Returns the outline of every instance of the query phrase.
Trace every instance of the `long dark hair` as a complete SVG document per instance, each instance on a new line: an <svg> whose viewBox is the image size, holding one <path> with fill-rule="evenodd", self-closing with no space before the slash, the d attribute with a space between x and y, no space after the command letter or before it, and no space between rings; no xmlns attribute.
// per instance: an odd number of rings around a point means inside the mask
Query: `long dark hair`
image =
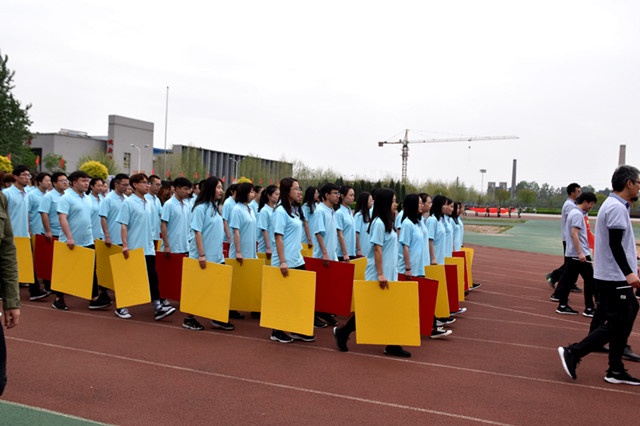
<svg viewBox="0 0 640 426"><path fill-rule="evenodd" d="M302 212L298 209L293 208L299 204L297 202L291 205L290 198L290 193L294 183L298 181L297 180L288 176L280 181L280 195L279 200L280 204L291 218L296 214L297 214L296 210L299 210L299 215L303 221L304 219Z"/></svg>
<svg viewBox="0 0 640 426"><path fill-rule="evenodd" d="M260 196L259 203L258 212L260 212L264 206L268 204L268 201L269 197L279 188L275 185L269 185L262 191Z"/></svg>
<svg viewBox="0 0 640 426"><path fill-rule="evenodd" d="M368 204L368 201L371 194L367 192L363 192L359 194L357 199L355 208L354 215L359 212L361 212L363 219L364 224L370 222L370 216Z"/></svg>
<svg viewBox="0 0 640 426"><path fill-rule="evenodd" d="M226 190L223 197L226 202L226 199L230 197L237 191L238 185L239 184L231 184Z"/></svg>
<svg viewBox="0 0 640 426"><path fill-rule="evenodd" d="M439 194L432 198L432 205L430 211L430 215L435 217L439 221L443 216L442 207L447 204L447 197Z"/></svg>
<svg viewBox="0 0 640 426"><path fill-rule="evenodd" d="M381 188L376 191L376 195L371 222L369 225L367 232L370 232L371 224L376 218L380 218L385 226L385 232L395 231L394 221L391 209L393 202L393 198L395 195L394 191L388 188Z"/></svg>
<svg viewBox="0 0 640 426"><path fill-rule="evenodd" d="M456 224L460 223L458 221L459 216L458 211L461 204L460 202L454 202L454 206L453 211L451 215L451 217Z"/></svg>
<svg viewBox="0 0 640 426"><path fill-rule="evenodd" d="M212 176L203 181L203 184L199 194L196 199L193 206L192 211L200 204L203 204L208 202L212 204L216 213L220 215L218 204L216 198L216 189L219 182L223 182L219 178Z"/></svg>
<svg viewBox="0 0 640 426"><path fill-rule="evenodd" d="M250 193L253 189L253 184L249 182L243 182L237 186L236 197L235 201L239 204L242 203L246 203L250 200L248 198Z"/></svg>
<svg viewBox="0 0 640 426"><path fill-rule="evenodd" d="M314 186L310 186L306 189L303 201L303 205L305 204L309 207L310 213L311 214L313 214L315 210L316 206L315 194L318 189Z"/></svg>
<svg viewBox="0 0 640 426"><path fill-rule="evenodd" d="M104 183L104 181L102 178L98 177L93 177L90 182L89 187L86 192L87 195L90 195L93 188L98 181ZM42 181L42 180L43 179L39 180ZM39 178L39 175L38 176Z"/></svg>
<svg viewBox="0 0 640 426"><path fill-rule="evenodd" d="M339 208L343 203L344 198L346 197L349 192L349 190L353 190L353 187L352 187L348 185L342 185L344 186L340 187L339 194L340 192L339 202L337 207Z"/></svg>
<svg viewBox="0 0 640 426"><path fill-rule="evenodd" d="M405 196L405 198L403 202L404 206L402 221L408 218L415 224L419 222L421 216L418 212L419 204L419 195L414 193Z"/></svg>

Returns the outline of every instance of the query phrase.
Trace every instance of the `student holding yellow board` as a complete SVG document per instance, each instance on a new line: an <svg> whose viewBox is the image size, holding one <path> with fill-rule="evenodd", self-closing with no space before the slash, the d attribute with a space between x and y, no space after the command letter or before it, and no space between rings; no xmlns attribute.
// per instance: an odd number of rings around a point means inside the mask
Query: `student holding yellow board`
<svg viewBox="0 0 640 426"><path fill-rule="evenodd" d="M370 246L367 252L368 263L365 272L365 281L378 281L382 290L389 288L389 281L397 281L398 271L398 241L397 232L394 226L394 216L396 208L396 194L390 189L384 188L376 191L376 197L371 222L368 228L368 232L370 236ZM344 352L348 351L347 343L349 336L355 329L355 313L343 327L335 327L333 331L338 349ZM408 358L411 354L398 345L387 345L384 351L386 355Z"/></svg>

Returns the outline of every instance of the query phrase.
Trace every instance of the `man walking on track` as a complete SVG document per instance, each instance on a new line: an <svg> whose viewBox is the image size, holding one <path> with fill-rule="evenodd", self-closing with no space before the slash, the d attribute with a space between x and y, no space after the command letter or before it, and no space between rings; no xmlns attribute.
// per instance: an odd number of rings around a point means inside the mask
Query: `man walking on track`
<svg viewBox="0 0 640 426"><path fill-rule="evenodd" d="M561 230L563 249L563 255L566 251L567 243L571 238L571 231L567 225L567 220L569 213L576 207L576 200L581 192L581 188L579 184L575 183L571 183L567 187L568 198L563 205L561 213ZM550 286L555 289L555 286L565 272L567 260L565 256L564 264L550 273L546 274L546 278ZM580 288L575 285L573 281L571 291L580 292ZM559 301L555 290L550 299L553 301Z"/></svg>
<svg viewBox="0 0 640 426"><path fill-rule="evenodd" d="M581 342L558 348L563 367L571 378L576 379L576 367L583 357L609 343L609 368L604 380L610 383L619 384L640 385L640 380L628 374L624 368L622 358L626 343L640 306L634 294L634 288L640 288L640 280L638 276L636 244L629 213L631 203L638 200L640 188L640 171L632 166L620 166L614 173L612 179L613 191L602 205L597 217L595 246L594 279L600 300L595 313L593 321L601 324L589 333Z"/></svg>

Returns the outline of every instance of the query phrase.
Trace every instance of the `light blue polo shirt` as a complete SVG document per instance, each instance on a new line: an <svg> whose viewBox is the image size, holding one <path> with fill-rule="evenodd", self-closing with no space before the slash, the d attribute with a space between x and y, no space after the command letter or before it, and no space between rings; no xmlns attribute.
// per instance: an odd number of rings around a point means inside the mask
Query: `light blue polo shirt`
<svg viewBox="0 0 640 426"><path fill-rule="evenodd" d="M434 251L435 259L438 265L444 265L446 254L445 244L446 238L445 230L444 225L442 221L437 220L435 216L430 216L427 220L427 228L429 236L429 239L433 240Z"/></svg>
<svg viewBox="0 0 640 426"><path fill-rule="evenodd" d="M317 207L318 206L314 206L314 213L310 213L310 208L308 204L304 204L301 208L304 218L303 224L305 222L306 222L309 229L309 233L311 233L311 221ZM301 243L304 244L309 244L309 243L313 244L313 242L308 240L307 237L306 233L304 230L304 226L301 239ZM313 241L313 236L312 239Z"/></svg>
<svg viewBox="0 0 640 426"><path fill-rule="evenodd" d="M249 207L253 210L254 214L257 217L259 205L259 203L254 199L249 203Z"/></svg>
<svg viewBox="0 0 640 426"><path fill-rule="evenodd" d="M400 230L402 226L402 223L403 211L401 211L397 213L394 224L396 230Z"/></svg>
<svg viewBox="0 0 640 426"><path fill-rule="evenodd" d="M606 281L626 281L626 279L612 255L609 245L609 229L619 229L623 230L622 244L627 261L633 273L638 274L636 245L629 213L630 204L612 192L603 203L597 215L594 254L594 278Z"/></svg>
<svg viewBox="0 0 640 426"><path fill-rule="evenodd" d="M222 217L223 221L227 222L227 225L229 225L231 217L231 215L236 204L237 204L234 199L230 196L224 201L222 211ZM224 242L228 242L225 234L224 238ZM230 232L232 234L231 229Z"/></svg>
<svg viewBox="0 0 640 426"><path fill-rule="evenodd" d="M367 231L370 223L365 223L362 212L359 212L354 215L354 220L356 236L359 240L361 250L363 255L366 256L369 245L369 235Z"/></svg>
<svg viewBox="0 0 640 426"><path fill-rule="evenodd" d="M154 246L150 203L137 195L133 194L126 198L116 219L117 223L127 225L127 245L130 251L139 248L143 248L145 256L155 256L155 250Z"/></svg>
<svg viewBox="0 0 640 426"><path fill-rule="evenodd" d="M232 238L230 243L229 258L235 258L236 254L235 240L233 230L238 229L240 238L240 249L243 259L253 259L257 258L256 249L256 218L251 209L246 205L242 203L237 203L232 211L229 224Z"/></svg>
<svg viewBox="0 0 640 426"><path fill-rule="evenodd" d="M94 240L97 239L104 240L104 233L101 224L101 218L99 214L100 205L103 200L100 196L96 197L92 194L88 195L90 196L92 203L92 218L91 223Z"/></svg>
<svg viewBox="0 0 640 426"><path fill-rule="evenodd" d="M430 266L431 262L429 247L429 231L427 225L427 219L423 216L420 221L420 227L423 233L423 239L424 243L423 252L423 267L422 272L424 270L424 266Z"/></svg>
<svg viewBox="0 0 640 426"><path fill-rule="evenodd" d="M207 202L197 205L193 210L191 225L191 231L192 237L189 246L189 258L198 259L199 255L194 231L200 232L202 236L204 253L207 261L220 264L224 263L223 248L222 246L224 233L224 228L221 215L215 209L212 203Z"/></svg>
<svg viewBox="0 0 640 426"><path fill-rule="evenodd" d="M450 216L445 215L442 219L445 229L445 257L451 257L453 250L453 227L454 223Z"/></svg>
<svg viewBox="0 0 640 426"><path fill-rule="evenodd" d="M153 226L154 240L160 240L161 227L162 203L158 197L151 194L146 194L145 199L150 203L151 207Z"/></svg>
<svg viewBox="0 0 640 426"><path fill-rule="evenodd" d="M305 264L300 248L301 235L303 232L303 222L298 214L294 212L293 217L289 216L283 206L278 206L273 214L272 219L274 230L274 234L278 234L283 236L284 260L289 268L295 268ZM271 263L273 267L279 267L281 262L274 242L273 253Z"/></svg>
<svg viewBox="0 0 640 426"><path fill-rule="evenodd" d="M62 234L61 229L57 212L57 206L60 199L63 195L58 192L57 190L53 189L45 194L43 198L39 207L39 212L48 214L50 229L53 236L58 237Z"/></svg>
<svg viewBox="0 0 640 426"><path fill-rule="evenodd" d="M44 234L45 232L43 224L41 215L39 211L40 204L45 194L38 189L30 191L28 194L29 202L29 219L31 231L32 235Z"/></svg>
<svg viewBox="0 0 640 426"><path fill-rule="evenodd" d="M170 199L166 201L162 209L162 215L161 220L167 224L167 238L169 243L170 249L172 253L186 253L189 251L188 240L190 232L190 206L187 200L179 201L174 195ZM153 208L149 201L149 206L153 216ZM164 241L161 246L161 250L164 250ZM154 229L153 223L151 228Z"/></svg>
<svg viewBox="0 0 640 426"><path fill-rule="evenodd" d="M463 243L464 227L462 219L459 216L457 225L453 220L453 227L454 251L460 251Z"/></svg>
<svg viewBox="0 0 640 426"><path fill-rule="evenodd" d="M337 261L337 229L334 210L328 207L323 203L319 203L313 216L313 220L311 224L311 231L313 242L313 257L323 259L323 254L317 240L316 233L321 235L330 260Z"/></svg>
<svg viewBox="0 0 640 426"><path fill-rule="evenodd" d="M415 224L407 217L402 223L399 240L398 249L398 272L403 274L406 272L406 268L404 256L404 246L408 246L409 250L409 257L411 265L411 275L416 276L424 276L423 260L424 256L424 234L419 222Z"/></svg>
<svg viewBox="0 0 640 426"><path fill-rule="evenodd" d="M569 213L567 219L567 224L570 230L577 227L579 230L578 237L580 246L582 253L586 256L590 256L590 249L588 241L585 218L585 212L576 205ZM574 244L570 233L570 237L567 239L566 244L565 257L578 258L578 251Z"/></svg>
<svg viewBox="0 0 640 426"><path fill-rule="evenodd" d="M378 276L375 261L374 246L378 245L382 247L382 262L383 272L388 281L397 281L398 275L397 253L398 249L398 239L397 234L393 229L386 233L384 224L380 218L376 218L371 222L370 235L370 245L367 252L367 265L365 271L365 280L370 281L378 281Z"/></svg>
<svg viewBox="0 0 640 426"><path fill-rule="evenodd" d="M341 205L335 214L336 223L336 227L338 230L342 230L348 257L355 257L356 253L356 244L355 240L356 236L355 223L351 208ZM337 244L337 257L344 257L340 244Z"/></svg>
<svg viewBox="0 0 640 426"><path fill-rule="evenodd" d="M103 201L100 203L99 216L105 217L107 223L107 227L112 244L122 245L121 230L120 224L117 219L122 206L127 197L118 195L115 191L110 191Z"/></svg>
<svg viewBox="0 0 640 426"><path fill-rule="evenodd" d="M4 193L8 200L8 206L11 223L13 230L14 237L30 237L29 230L29 199L26 191L21 191L13 185L12 186L3 190Z"/></svg>
<svg viewBox="0 0 640 426"><path fill-rule="evenodd" d="M266 243L264 240L263 230L266 231L269 237L269 242L272 253L275 251L275 239L273 231L272 216L274 211L275 210L268 205L266 203L259 212L257 218L257 224L256 228L258 245L258 252L262 253L266 253Z"/></svg>
<svg viewBox="0 0 640 426"><path fill-rule="evenodd" d="M92 202L91 197L85 194L79 194L72 190L61 197L58 203L57 210L58 214L66 214L71 234L76 246L86 247L94 244L94 240L91 223L92 221ZM67 242L67 236L61 231L59 241L62 242Z"/></svg>

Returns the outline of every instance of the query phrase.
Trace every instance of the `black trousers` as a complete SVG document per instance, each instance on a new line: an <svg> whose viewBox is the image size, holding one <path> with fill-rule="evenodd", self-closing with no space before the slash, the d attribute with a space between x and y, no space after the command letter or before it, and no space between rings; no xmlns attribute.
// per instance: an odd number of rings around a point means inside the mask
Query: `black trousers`
<svg viewBox="0 0 640 426"><path fill-rule="evenodd" d="M151 299L152 301L160 299L159 289L159 285L158 276L156 270L155 255L145 255L145 258L148 276L150 292Z"/></svg>
<svg viewBox="0 0 640 426"><path fill-rule="evenodd" d="M599 302L591 324L597 324L583 340L569 346L576 357L580 359L609 342L609 367L611 371L621 372L624 368L622 360L622 355L639 309L639 305L634 293L634 289L628 285L626 281L605 281L594 279L596 290L599 294Z"/></svg>
<svg viewBox="0 0 640 426"><path fill-rule="evenodd" d="M584 283L584 299L586 308L594 308L594 296L593 267L591 261L591 256L586 256L587 262L580 262L577 258L565 257L565 270L557 286L555 293L559 300L560 305L567 305L569 295L574 284L577 281L578 275L582 276Z"/></svg>
<svg viewBox="0 0 640 426"><path fill-rule="evenodd" d="M565 261L561 266L550 273L550 277L552 282L555 283L559 282L566 269L566 258L565 256ZM566 242L564 241L562 242L563 248L563 255L566 251Z"/></svg>

